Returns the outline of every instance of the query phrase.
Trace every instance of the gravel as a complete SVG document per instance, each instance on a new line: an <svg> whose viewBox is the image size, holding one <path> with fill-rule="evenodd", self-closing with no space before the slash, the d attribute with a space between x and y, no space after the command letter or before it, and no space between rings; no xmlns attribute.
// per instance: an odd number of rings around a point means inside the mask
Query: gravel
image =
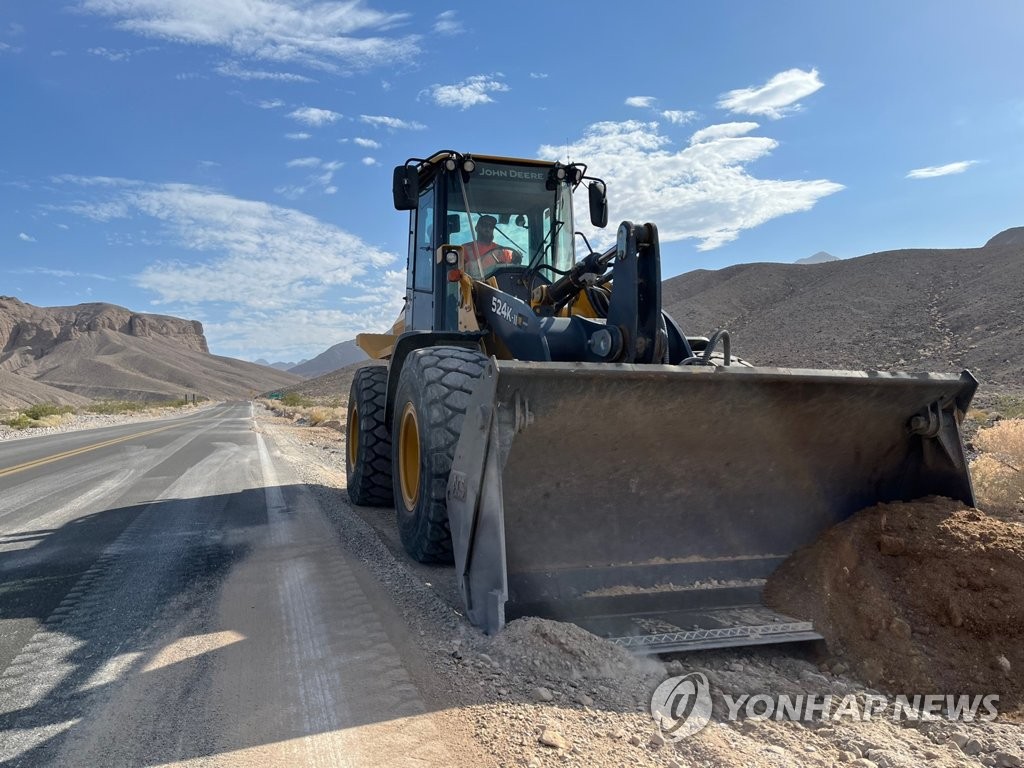
<svg viewBox="0 0 1024 768"><path fill-rule="evenodd" d="M800 694L854 696L859 703L879 693L849 674L850 664L816 656L813 648L767 647L709 651L654 659L635 657L573 625L531 618L514 621L497 638L484 636L464 619L451 568L421 566L404 558L389 535L394 511L350 506L344 487L343 431L297 425L257 407L257 428L269 432L335 525L341 542L360 558L389 593L423 649L422 695L436 708L457 711L498 766L754 766L951 766L980 765L979 756L994 765L1019 766L1024 755L1024 728L1004 717L992 722L898 722L883 716L865 722L855 717L802 723L751 718L742 711L738 720L728 720L726 696ZM693 672L706 674L712 691L714 708L711 723L701 731L676 743L666 739L649 714L650 693L668 677ZM977 757L969 757L956 744L963 735L963 747L974 741L981 745Z"/></svg>

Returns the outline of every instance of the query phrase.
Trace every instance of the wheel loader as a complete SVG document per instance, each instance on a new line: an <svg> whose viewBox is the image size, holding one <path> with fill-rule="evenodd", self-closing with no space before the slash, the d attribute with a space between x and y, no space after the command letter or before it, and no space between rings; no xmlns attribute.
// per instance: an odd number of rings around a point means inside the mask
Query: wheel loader
<svg viewBox="0 0 1024 768"><path fill-rule="evenodd" d="M422 562L453 563L469 620L491 634L522 615L570 621L640 654L820 639L812 624L767 609L760 598L764 581L786 557L856 511L881 502L940 495L974 503L959 427L978 383L971 375L759 368L734 356L727 331L690 337L662 310L659 244L656 225L621 222L612 248L596 252L573 224L573 195L586 193L591 225L605 227L608 215L606 184L582 164L513 159L443 150L394 168L393 193L395 209L410 212L407 289L403 314L388 334L361 334L356 341L376 362L356 371L349 399L346 462L349 498L357 505L395 506L401 541L411 557Z"/></svg>

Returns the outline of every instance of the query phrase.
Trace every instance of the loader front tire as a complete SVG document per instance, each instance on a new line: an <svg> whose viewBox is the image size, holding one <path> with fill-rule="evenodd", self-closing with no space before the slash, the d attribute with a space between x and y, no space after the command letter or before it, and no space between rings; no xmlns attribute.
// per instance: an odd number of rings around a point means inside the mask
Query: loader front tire
<svg viewBox="0 0 1024 768"><path fill-rule="evenodd" d="M471 392L483 373L488 358L478 351L455 347L434 347L414 351L407 358L400 373L395 402L392 430L393 462L393 491L400 537L406 551L418 562L453 563L453 555L446 500L446 491L453 458Z"/></svg>
<svg viewBox="0 0 1024 768"><path fill-rule="evenodd" d="M391 435L385 424L385 412L387 393L388 370L386 366L374 365L361 368L356 371L351 384L348 405L346 458L346 473L349 498L356 505L388 507L393 504Z"/></svg>

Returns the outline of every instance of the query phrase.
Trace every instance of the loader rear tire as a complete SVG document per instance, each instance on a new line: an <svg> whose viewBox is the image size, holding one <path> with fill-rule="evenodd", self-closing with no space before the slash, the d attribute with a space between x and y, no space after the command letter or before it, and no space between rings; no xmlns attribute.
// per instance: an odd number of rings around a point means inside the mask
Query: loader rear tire
<svg viewBox="0 0 1024 768"><path fill-rule="evenodd" d="M400 373L395 402L392 431L393 461L393 491L400 537L406 551L418 562L453 563L452 545L447 510L446 491L453 458L470 395L482 375L488 358L476 350L454 347L434 347L414 351L406 360Z"/></svg>
<svg viewBox="0 0 1024 768"><path fill-rule="evenodd" d="M346 460L347 485L349 497L354 504L365 506L391 507L393 503L391 435L385 424L385 412L387 393L388 370L386 366L375 365L361 368L356 371L351 384L348 405Z"/></svg>

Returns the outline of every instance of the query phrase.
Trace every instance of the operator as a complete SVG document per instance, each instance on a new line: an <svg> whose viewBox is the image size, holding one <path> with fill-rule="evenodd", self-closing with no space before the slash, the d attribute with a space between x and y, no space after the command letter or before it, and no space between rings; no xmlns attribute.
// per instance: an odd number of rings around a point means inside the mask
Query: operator
<svg viewBox="0 0 1024 768"><path fill-rule="evenodd" d="M464 245L464 250L466 265L470 273L475 272L482 277L497 266L522 262L522 255L513 249L501 247L494 242L494 232L497 221L494 216L485 214L480 216L475 227L477 239Z"/></svg>

